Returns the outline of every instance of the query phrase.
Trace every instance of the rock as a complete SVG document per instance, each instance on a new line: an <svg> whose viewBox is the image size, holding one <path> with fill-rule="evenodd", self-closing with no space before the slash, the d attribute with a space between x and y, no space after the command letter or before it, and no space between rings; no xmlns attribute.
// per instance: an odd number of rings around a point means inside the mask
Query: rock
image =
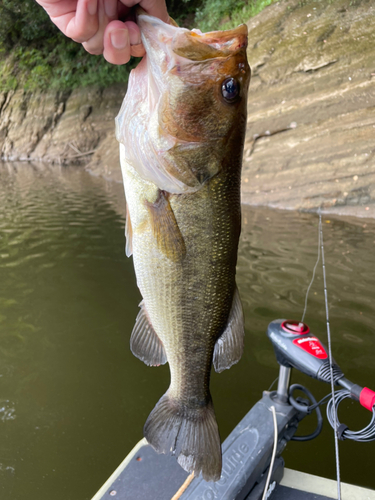
<svg viewBox="0 0 375 500"><path fill-rule="evenodd" d="M92 158L94 167L98 162L104 148L107 155L110 150L115 151L113 158L106 160L113 162L111 170L121 176L118 157L118 144L114 136L114 118L118 112L126 90L126 85L116 85L102 91L96 88L86 89L77 89L72 92L64 92L30 93L20 90L0 94L0 146L1 158L5 160L23 160L32 161L39 160L54 163L65 163L88 164Z"/></svg>
<svg viewBox="0 0 375 500"><path fill-rule="evenodd" d="M253 74L249 92L248 118L243 170L242 199L244 203L290 209L317 210L320 206L325 211L375 217L375 163L374 159L375 117L375 4L370 0L338 0L331 2L289 0L279 2L267 8L249 22L249 42L248 55Z"/></svg>
<svg viewBox="0 0 375 500"><path fill-rule="evenodd" d="M59 102L67 99L68 94L59 92L42 94L41 93L31 94L21 90L4 93L2 98L3 104L0 108L0 144L1 158L9 160L28 160L33 158L33 154L39 143L55 124L59 117Z"/></svg>
<svg viewBox="0 0 375 500"><path fill-rule="evenodd" d="M87 170L94 175L101 176L107 179L122 183L122 177L119 160L119 145L114 135L114 131L105 137L105 139L101 141L91 161L86 167Z"/></svg>
<svg viewBox="0 0 375 500"><path fill-rule="evenodd" d="M102 131L104 127L106 131L105 137L100 142L86 169L95 175L99 175L117 182L122 183L122 177L119 159L119 144L115 136L115 125L114 120L120 109L120 108L127 89L119 85L113 86L103 92L102 101L102 108L94 109L93 114L93 120L100 122L103 115L105 116L105 122L101 124ZM106 122L106 127L103 126Z"/></svg>

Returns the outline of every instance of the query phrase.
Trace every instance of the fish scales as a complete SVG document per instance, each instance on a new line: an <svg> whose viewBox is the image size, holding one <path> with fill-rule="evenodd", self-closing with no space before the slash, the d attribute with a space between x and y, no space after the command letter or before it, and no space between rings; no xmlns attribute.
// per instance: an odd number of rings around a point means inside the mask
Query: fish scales
<svg viewBox="0 0 375 500"><path fill-rule="evenodd" d="M143 298L131 339L132 352L150 366L169 362L171 377L170 387L151 413L144 428L146 438L158 452L175 454L184 470L201 473L206 480L219 480L221 471L221 455L220 440L209 388L210 372L213 361L216 370L221 371L238 361L242 353L244 333L242 311L235 282L235 272L241 220L240 205L240 175L246 119L246 100L249 71L246 59L246 29L240 27L236 30L205 35L166 25L150 16L140 15L138 19L147 55L130 77L128 93L117 121L117 130L127 206L127 243L132 250L137 282ZM230 94L233 85L241 86L233 102L220 98L219 92ZM184 56L188 54L200 62L193 63Z"/></svg>

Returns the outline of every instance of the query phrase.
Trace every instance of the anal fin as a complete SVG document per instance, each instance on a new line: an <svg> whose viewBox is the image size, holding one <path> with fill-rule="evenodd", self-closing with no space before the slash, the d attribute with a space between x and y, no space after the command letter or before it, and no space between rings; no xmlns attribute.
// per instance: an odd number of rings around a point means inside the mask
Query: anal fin
<svg viewBox="0 0 375 500"><path fill-rule="evenodd" d="M135 325L133 329L130 341L130 347L133 354L149 366L157 366L167 363L167 358L163 344L156 333L150 321L143 300L140 304L140 310L137 316Z"/></svg>
<svg viewBox="0 0 375 500"><path fill-rule="evenodd" d="M232 306L229 316L228 322L223 332L217 341L214 348L213 361L215 371L219 373L226 369L229 369L231 366L239 361L242 355L244 347L244 319L242 306L239 293L236 286Z"/></svg>
<svg viewBox="0 0 375 500"><path fill-rule="evenodd" d="M132 243L132 227L128 205L126 202L126 216L125 231L126 243L125 252L127 257L131 256L133 252Z"/></svg>
<svg viewBox="0 0 375 500"><path fill-rule="evenodd" d="M158 198L153 204L147 201L145 203L149 211L151 218L151 222L153 233L160 251L167 257L174 262L178 262L183 259L186 253L186 249L183 237L179 228L174 214L168 199L168 194L160 190Z"/></svg>

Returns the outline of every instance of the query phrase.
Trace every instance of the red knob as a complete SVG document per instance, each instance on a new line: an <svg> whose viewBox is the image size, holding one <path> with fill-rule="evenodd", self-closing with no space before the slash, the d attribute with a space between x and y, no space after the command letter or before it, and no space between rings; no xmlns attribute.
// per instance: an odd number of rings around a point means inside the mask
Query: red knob
<svg viewBox="0 0 375 500"><path fill-rule="evenodd" d="M300 335L309 333L310 329L309 328L305 323L292 320L285 320L281 325L282 328L289 333L294 333L292 334Z"/></svg>

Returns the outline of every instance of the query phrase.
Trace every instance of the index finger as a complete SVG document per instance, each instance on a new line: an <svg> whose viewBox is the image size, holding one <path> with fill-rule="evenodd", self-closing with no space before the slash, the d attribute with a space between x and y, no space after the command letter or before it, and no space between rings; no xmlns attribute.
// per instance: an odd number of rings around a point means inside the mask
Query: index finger
<svg viewBox="0 0 375 500"><path fill-rule="evenodd" d="M98 29L98 18L97 14L98 0L70 0L63 3L59 2L53 3L52 1L48 6L44 5L53 23L67 36L78 42L84 42L94 36Z"/></svg>

